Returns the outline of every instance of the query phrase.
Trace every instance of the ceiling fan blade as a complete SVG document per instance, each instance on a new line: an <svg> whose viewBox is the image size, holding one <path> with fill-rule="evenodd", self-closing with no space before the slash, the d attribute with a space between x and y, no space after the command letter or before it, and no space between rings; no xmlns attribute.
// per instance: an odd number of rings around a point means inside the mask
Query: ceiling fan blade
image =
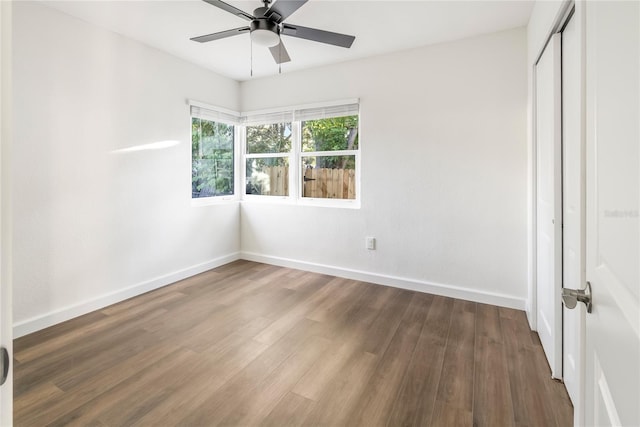
<svg viewBox="0 0 640 427"><path fill-rule="evenodd" d="M201 36L191 38L190 40L202 43L220 39L230 37L248 32L250 31L250 27L242 27L233 29Z"/></svg>
<svg viewBox="0 0 640 427"><path fill-rule="evenodd" d="M284 24L281 33L285 35L300 38L333 45L348 48L350 48L355 39L355 36L348 35L337 33L311 28L296 25Z"/></svg>
<svg viewBox="0 0 640 427"><path fill-rule="evenodd" d="M276 63L280 64L292 61L282 41L282 39L279 44L275 46L269 48L272 55Z"/></svg>
<svg viewBox="0 0 640 427"><path fill-rule="evenodd" d="M214 6L247 20L251 21L255 19L254 16L239 9L222 1L218 0L202 0L207 3Z"/></svg>
<svg viewBox="0 0 640 427"><path fill-rule="evenodd" d="M268 10L265 15L267 17L278 23L280 23L292 14L307 2L309 0L276 0L274 4Z"/></svg>

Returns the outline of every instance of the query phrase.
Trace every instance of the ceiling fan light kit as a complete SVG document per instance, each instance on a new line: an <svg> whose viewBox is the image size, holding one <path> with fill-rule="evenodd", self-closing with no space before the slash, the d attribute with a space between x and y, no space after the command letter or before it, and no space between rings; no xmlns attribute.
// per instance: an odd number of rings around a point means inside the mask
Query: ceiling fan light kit
<svg viewBox="0 0 640 427"><path fill-rule="evenodd" d="M252 42L265 47L271 47L276 46L280 43L280 39L278 27L278 24L275 23L266 19L256 19L250 23L250 35Z"/></svg>
<svg viewBox="0 0 640 427"><path fill-rule="evenodd" d="M191 38L192 41L203 43L249 32L252 43L269 48L276 63L280 65L291 60L289 55L281 39L282 35L303 39L346 48L350 48L356 37L292 24L284 24L285 20L309 0L277 0L271 5L271 0L263 0L264 6L254 10L253 15L245 12L220 0L202 0L207 3L241 18L250 21L250 25L248 26Z"/></svg>

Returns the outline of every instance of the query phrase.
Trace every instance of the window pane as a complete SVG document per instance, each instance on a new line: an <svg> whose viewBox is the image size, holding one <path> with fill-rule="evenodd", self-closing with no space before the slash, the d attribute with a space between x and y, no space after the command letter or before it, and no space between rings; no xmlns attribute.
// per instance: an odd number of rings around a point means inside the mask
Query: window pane
<svg viewBox="0 0 640 427"><path fill-rule="evenodd" d="M223 123L215 122L193 117L192 122L192 198L196 198L229 195L234 194L234 126Z"/></svg>
<svg viewBox="0 0 640 427"><path fill-rule="evenodd" d="M302 158L302 175L303 197L316 198L347 199L356 199L356 193L355 156L352 155L348 156L317 156L311 157L307 156Z"/></svg>
<svg viewBox="0 0 640 427"><path fill-rule="evenodd" d="M359 138L358 135L358 115L312 120L302 122L302 152L324 151L351 150L358 149Z"/></svg>
<svg viewBox="0 0 640 427"><path fill-rule="evenodd" d="M246 194L266 195L275 196L289 196L289 159L286 157L274 157L272 158L251 158L246 160Z"/></svg>
<svg viewBox="0 0 640 427"><path fill-rule="evenodd" d="M277 123L252 126L246 126L247 153L282 153L291 151L292 123Z"/></svg>

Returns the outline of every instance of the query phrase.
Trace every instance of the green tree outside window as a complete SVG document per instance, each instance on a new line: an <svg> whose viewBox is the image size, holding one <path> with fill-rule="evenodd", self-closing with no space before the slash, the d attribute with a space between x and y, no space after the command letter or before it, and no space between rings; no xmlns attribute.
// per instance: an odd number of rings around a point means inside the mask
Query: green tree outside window
<svg viewBox="0 0 640 427"><path fill-rule="evenodd" d="M197 198L230 195L234 195L234 126L228 124L192 117L192 198Z"/></svg>

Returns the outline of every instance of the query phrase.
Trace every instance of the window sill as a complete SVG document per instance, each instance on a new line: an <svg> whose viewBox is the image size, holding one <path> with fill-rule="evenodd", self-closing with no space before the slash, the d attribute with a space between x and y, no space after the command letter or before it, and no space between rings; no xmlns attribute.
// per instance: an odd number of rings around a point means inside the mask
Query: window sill
<svg viewBox="0 0 640 427"><path fill-rule="evenodd" d="M331 208L354 209L360 209L361 205L359 200L320 199L316 198L295 199L291 197L277 196L265 196L250 195L242 197L241 203L260 204L285 205L290 206L299 206L312 207Z"/></svg>
<svg viewBox="0 0 640 427"><path fill-rule="evenodd" d="M191 207L200 207L207 206L224 204L228 204L239 201L238 197L234 195L228 196L207 197L201 198L191 198Z"/></svg>

